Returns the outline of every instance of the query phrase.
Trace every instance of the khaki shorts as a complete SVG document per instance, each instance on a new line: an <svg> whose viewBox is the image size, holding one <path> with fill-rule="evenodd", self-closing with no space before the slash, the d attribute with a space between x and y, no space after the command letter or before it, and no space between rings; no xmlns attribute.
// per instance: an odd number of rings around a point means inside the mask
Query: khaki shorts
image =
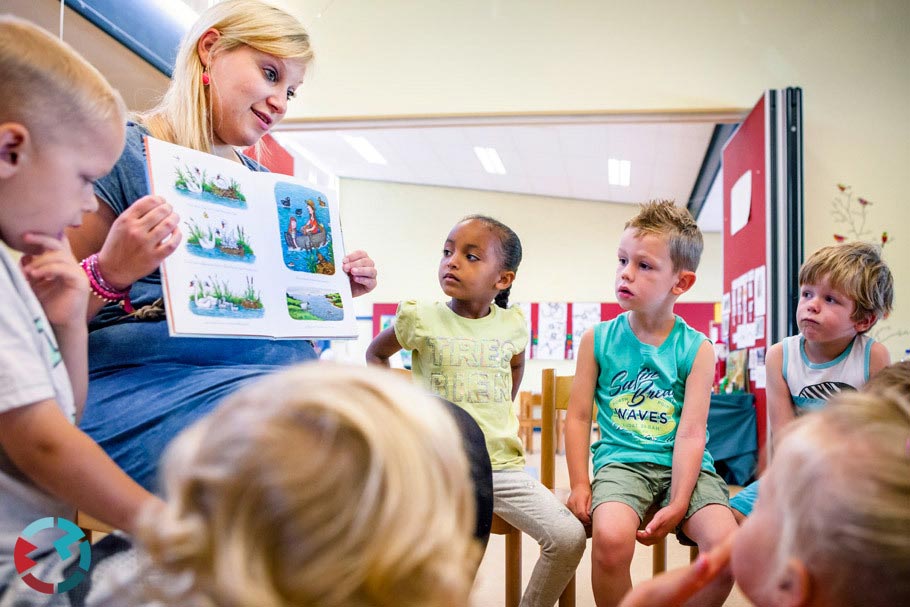
<svg viewBox="0 0 910 607"><path fill-rule="evenodd" d="M649 510L655 503L662 507L669 505L672 468L647 462L609 463L599 469L592 484L592 511L605 502L617 502L629 505L638 515L641 522ZM701 470L689 501L689 506L683 521L687 520L699 510L707 505L718 504L729 506L729 493L725 482L717 473ZM680 542L689 545L684 535L678 526L676 532Z"/></svg>

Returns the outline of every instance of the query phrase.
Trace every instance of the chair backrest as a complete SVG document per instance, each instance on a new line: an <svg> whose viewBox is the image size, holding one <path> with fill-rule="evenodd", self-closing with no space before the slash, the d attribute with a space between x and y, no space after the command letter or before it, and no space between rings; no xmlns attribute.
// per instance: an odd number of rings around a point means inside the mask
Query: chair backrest
<svg viewBox="0 0 910 607"><path fill-rule="evenodd" d="M567 410L574 375L557 376L554 369L544 369L542 373L541 394L542 409L541 440L541 483L552 491L555 487L556 422L556 410Z"/></svg>

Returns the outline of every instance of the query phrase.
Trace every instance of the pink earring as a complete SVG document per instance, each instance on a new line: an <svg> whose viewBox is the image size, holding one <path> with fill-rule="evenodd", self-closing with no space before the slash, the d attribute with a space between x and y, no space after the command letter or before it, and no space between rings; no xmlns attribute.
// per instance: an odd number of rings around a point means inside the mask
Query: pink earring
<svg viewBox="0 0 910 607"><path fill-rule="evenodd" d="M210 83L210 79L209 74L205 70L202 75L202 82L203 86L208 86Z"/></svg>

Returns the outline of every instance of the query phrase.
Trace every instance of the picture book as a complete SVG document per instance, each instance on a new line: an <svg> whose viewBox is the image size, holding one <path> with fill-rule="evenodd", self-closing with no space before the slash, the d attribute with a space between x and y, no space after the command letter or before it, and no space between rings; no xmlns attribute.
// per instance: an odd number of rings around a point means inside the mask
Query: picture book
<svg viewBox="0 0 910 607"><path fill-rule="evenodd" d="M210 336L337 339L355 338L357 329L348 276L340 269L344 253L337 201L295 178L273 173L251 171L240 163L147 137L146 145L151 192L166 199L180 217L183 238L177 250L162 263L161 272L169 330L172 336Z"/></svg>

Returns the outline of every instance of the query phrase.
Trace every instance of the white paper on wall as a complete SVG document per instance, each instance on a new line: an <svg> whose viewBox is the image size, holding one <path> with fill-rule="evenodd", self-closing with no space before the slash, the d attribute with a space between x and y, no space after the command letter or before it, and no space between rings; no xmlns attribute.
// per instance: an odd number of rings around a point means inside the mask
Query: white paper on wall
<svg viewBox="0 0 910 607"><path fill-rule="evenodd" d="M749 221L750 215L752 192L752 175L751 170L747 170L735 183L732 187L730 195L731 199L730 236L734 235L744 227Z"/></svg>
<svg viewBox="0 0 910 607"><path fill-rule="evenodd" d="M579 345L584 332L598 323L601 319L601 303L573 303L572 308L572 359L576 358Z"/></svg>
<svg viewBox="0 0 910 607"><path fill-rule="evenodd" d="M538 343L534 358L541 359L560 360L565 358L567 323L567 304L558 302L538 303Z"/></svg>

